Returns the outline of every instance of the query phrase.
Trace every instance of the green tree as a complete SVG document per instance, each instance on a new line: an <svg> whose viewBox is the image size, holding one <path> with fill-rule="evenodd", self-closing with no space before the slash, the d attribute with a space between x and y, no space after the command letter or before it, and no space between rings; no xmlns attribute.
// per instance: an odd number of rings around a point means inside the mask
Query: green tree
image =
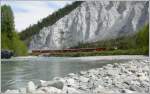
<svg viewBox="0 0 150 94"><path fill-rule="evenodd" d="M149 24L145 25L137 34L137 43L139 47L144 47L149 45Z"/></svg>
<svg viewBox="0 0 150 94"><path fill-rule="evenodd" d="M3 5L1 8L1 22L2 30L1 28L2 32L8 32L12 34L12 33L14 30L14 18L13 13L10 7L11 6ZM11 36L12 36L12 35L11 34Z"/></svg>
<svg viewBox="0 0 150 94"><path fill-rule="evenodd" d="M13 13L10 6L6 5L2 5L4 6L1 6L1 48L4 49L12 50L15 54L16 55L25 55L27 52L27 47L25 45L20 39L17 33L15 32L14 19Z"/></svg>
<svg viewBox="0 0 150 94"><path fill-rule="evenodd" d="M2 43L2 48L7 48L12 49L11 44L7 44L10 43L10 39L11 41L13 37L13 33L12 33L14 30L14 19L12 11L10 7L11 6L3 5L1 8L1 28L2 26L1 30L2 32L1 31L2 37L1 35Z"/></svg>
<svg viewBox="0 0 150 94"><path fill-rule="evenodd" d="M17 55L26 55L27 53L27 48L25 44L20 40L18 35L17 32L13 32L13 42L12 40L13 44L12 42L13 46L13 50L16 56Z"/></svg>

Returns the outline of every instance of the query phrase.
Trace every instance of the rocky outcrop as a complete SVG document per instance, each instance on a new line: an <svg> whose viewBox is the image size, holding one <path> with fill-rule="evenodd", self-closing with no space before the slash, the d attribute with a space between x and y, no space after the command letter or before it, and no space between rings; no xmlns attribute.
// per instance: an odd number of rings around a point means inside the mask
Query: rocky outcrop
<svg viewBox="0 0 150 94"><path fill-rule="evenodd" d="M13 52L9 50L1 50L1 58L4 59L8 59L12 57L13 56Z"/></svg>
<svg viewBox="0 0 150 94"><path fill-rule="evenodd" d="M150 92L150 78L149 80L150 72L150 68L149 70L150 64L150 59L144 60L134 60L124 63L106 64L108 65L104 66L101 68L92 69L87 71L82 71L78 73L71 73L67 75L67 76L63 78L56 77L52 80L54 81L40 81L41 83L37 86L32 82L30 82L28 83L27 88L25 88L17 90L8 90L3 94L11 94L15 93L22 94L20 93L35 94L81 94L123 94L121 93L127 94L131 93L136 94L149 94Z"/></svg>
<svg viewBox="0 0 150 94"><path fill-rule="evenodd" d="M115 38L120 36L129 35L136 32L140 28L146 23L148 23L149 18L148 20L149 15L148 11L149 3L145 1L110 1L104 0L106 1L90 1L84 2L70 13L56 22L56 23L51 26L45 27L40 31L38 35L33 36L32 40L30 43L30 49L53 49L51 50L58 49L62 49L67 48L78 45L80 43L92 42L107 39Z"/></svg>

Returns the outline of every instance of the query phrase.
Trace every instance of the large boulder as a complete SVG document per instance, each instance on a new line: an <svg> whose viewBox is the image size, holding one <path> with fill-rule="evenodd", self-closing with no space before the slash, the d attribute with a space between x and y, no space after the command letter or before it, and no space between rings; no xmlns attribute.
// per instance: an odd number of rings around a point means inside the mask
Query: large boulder
<svg viewBox="0 0 150 94"><path fill-rule="evenodd" d="M54 87L60 89L62 89L64 85L62 81L46 81L40 80L40 84L39 87L45 87L49 86Z"/></svg>
<svg viewBox="0 0 150 94"><path fill-rule="evenodd" d="M28 82L26 90L26 92L30 94L31 92L31 94L35 92L36 88L35 84L31 81L29 82Z"/></svg>

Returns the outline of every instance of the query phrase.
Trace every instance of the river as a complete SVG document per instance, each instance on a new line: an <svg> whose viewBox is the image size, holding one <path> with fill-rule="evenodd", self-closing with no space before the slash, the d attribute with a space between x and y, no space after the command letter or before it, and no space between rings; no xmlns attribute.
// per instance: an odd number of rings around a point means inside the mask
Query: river
<svg viewBox="0 0 150 94"><path fill-rule="evenodd" d="M3 92L8 89L17 89L26 86L28 81L32 81L36 83L37 85L39 82L39 80L51 80L55 77L63 77L67 75L69 73L76 73L82 70L87 70L93 68L97 68L101 67L106 64L111 63L117 62L118 63L126 62L128 60L98 60L86 61L78 59L75 59L67 57L32 57L30 58L19 58L15 59L3 60L1 62L1 86L2 92Z"/></svg>

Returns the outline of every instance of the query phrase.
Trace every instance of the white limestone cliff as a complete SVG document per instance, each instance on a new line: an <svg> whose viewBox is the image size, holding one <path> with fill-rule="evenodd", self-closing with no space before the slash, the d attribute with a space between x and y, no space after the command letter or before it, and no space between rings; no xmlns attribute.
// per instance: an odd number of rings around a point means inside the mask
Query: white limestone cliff
<svg viewBox="0 0 150 94"><path fill-rule="evenodd" d="M75 9L70 13L59 20L54 24L52 26L44 27L37 35L33 36L32 40L30 43L30 49L51 49L51 50L68 48L74 46L78 45L79 43L92 42L100 40L115 38L117 37L126 35L131 34L137 31L146 23L148 23L149 19L148 7L149 3L145 1L86 1L88 2L83 2L80 6Z"/></svg>

